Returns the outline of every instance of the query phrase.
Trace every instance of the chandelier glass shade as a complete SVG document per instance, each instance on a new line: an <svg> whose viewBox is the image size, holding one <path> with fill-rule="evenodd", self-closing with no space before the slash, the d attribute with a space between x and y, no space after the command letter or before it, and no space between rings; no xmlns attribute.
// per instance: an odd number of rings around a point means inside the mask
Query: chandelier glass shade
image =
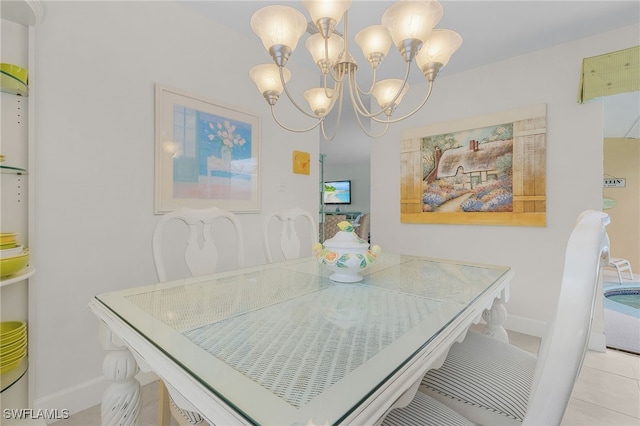
<svg viewBox="0 0 640 426"><path fill-rule="evenodd" d="M254 66L248 73L270 106L274 120L285 129L296 132L305 132L320 126L324 139L334 139L339 123L344 98L349 98L361 129L369 136L376 137L385 134L391 124L408 118L423 107L431 94L433 83L439 72L449 61L452 55L462 44L462 37L454 31L434 28L443 16L443 8L437 0L405 0L394 3L384 13L380 24L367 27L358 32L354 39L368 62L373 74L373 82L369 88L363 89L358 84L356 76L358 66L348 49L348 10L351 4L351 0L303 0L303 4L312 19L310 24L301 12L289 6L273 5L264 7L255 12L251 19L251 26L272 58L273 63ZM296 48L301 37L307 31L312 33L304 43L321 73L322 86L306 90L303 95L310 108L302 108L294 99L286 86L292 74L286 67L287 62ZM401 117L391 117L409 89L408 79L411 65L414 61L426 79L428 87L422 102L412 111ZM275 106L283 90L295 107L305 115L315 119L314 124L307 128L295 129L283 124L276 116ZM405 78L377 80L377 71L390 50L391 45L395 45L406 64ZM336 124L331 135L327 134L324 123L326 118L336 105L338 109ZM377 134L372 134L362 122L363 117L382 124L384 129ZM366 96L372 96L378 105L367 107ZM335 29L340 21L344 21L342 36Z"/></svg>

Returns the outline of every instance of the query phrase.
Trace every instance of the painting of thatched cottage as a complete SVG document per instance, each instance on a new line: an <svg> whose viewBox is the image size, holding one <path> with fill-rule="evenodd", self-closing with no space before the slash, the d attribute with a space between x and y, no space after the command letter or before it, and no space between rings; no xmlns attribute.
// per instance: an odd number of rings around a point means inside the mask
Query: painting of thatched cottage
<svg viewBox="0 0 640 426"><path fill-rule="evenodd" d="M469 147L461 147L447 150L443 154L439 148L436 152L436 165L426 179L429 184L439 179L449 179L454 178L464 189L473 189L477 186L497 179L499 172L498 168L500 159L512 155L512 148L513 142L512 139L509 140L484 143L481 148L478 140L469 140Z"/></svg>
<svg viewBox="0 0 640 426"><path fill-rule="evenodd" d="M542 105L523 112L512 112L483 119L476 118L469 123L495 123L461 130L455 125L437 125L432 132L427 128L404 132L402 141L401 198L401 221L408 223L454 223L544 225L546 205L545 157L546 107ZM514 119L495 124L499 117Z"/></svg>

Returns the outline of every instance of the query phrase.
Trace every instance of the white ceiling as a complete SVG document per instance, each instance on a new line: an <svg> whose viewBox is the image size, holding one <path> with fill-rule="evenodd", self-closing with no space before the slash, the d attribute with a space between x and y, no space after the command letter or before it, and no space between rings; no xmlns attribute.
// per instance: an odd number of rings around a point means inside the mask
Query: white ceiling
<svg viewBox="0 0 640 426"><path fill-rule="evenodd" d="M453 29L463 36L463 44L447 66L441 71L440 76L452 74L526 53L640 22L640 0L613 1L579 0L502 0L441 0L445 13L437 27ZM308 18L308 14L299 1L197 1L179 0L190 8L259 42L258 38L250 28L250 16L258 9L270 4L286 4L299 9ZM630 94L613 96L604 100L604 136L640 138L640 91ZM354 0L349 10L349 27L350 39L362 28L379 22L384 11L394 2L385 0ZM381 68L379 78L400 77L404 72L404 63L397 52L392 51ZM301 41L291 60L304 60L309 67L315 67ZM349 48L358 63L367 64L355 43ZM424 81L424 77L414 69L410 81ZM264 57L256 58L256 64L268 62L270 58L265 51Z"/></svg>

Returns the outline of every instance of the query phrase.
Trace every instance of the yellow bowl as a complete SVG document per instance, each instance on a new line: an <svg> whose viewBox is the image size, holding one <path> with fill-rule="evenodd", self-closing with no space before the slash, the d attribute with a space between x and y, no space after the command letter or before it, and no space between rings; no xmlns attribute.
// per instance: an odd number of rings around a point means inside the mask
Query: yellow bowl
<svg viewBox="0 0 640 426"><path fill-rule="evenodd" d="M14 355L11 359L4 360L0 364L0 375L8 372L12 370L18 366L22 360L27 354L26 349Z"/></svg>
<svg viewBox="0 0 640 426"><path fill-rule="evenodd" d="M0 322L0 339L8 338L8 337L22 333L26 331L26 321L6 321L4 322Z"/></svg>
<svg viewBox="0 0 640 426"><path fill-rule="evenodd" d="M11 347L19 343L23 343L27 341L27 337L26 333L19 333L14 336L11 336L7 338L2 338L0 348L0 354L2 354Z"/></svg>
<svg viewBox="0 0 640 426"><path fill-rule="evenodd" d="M22 358L26 355L27 351L26 346L25 347L17 351L15 351L7 356L3 356L2 360L0 360L0 367Z"/></svg>
<svg viewBox="0 0 640 426"><path fill-rule="evenodd" d="M5 374L13 370L18 367L21 363L23 359L24 358L21 358L5 366L1 367L0 368L0 375Z"/></svg>
<svg viewBox="0 0 640 426"><path fill-rule="evenodd" d="M26 322L14 321L9 322L4 322L0 323L0 350L18 341L27 339L27 335Z"/></svg>
<svg viewBox="0 0 640 426"><path fill-rule="evenodd" d="M15 244L17 239L17 233L0 233L0 245Z"/></svg>
<svg viewBox="0 0 640 426"><path fill-rule="evenodd" d="M27 339L25 335L17 339L13 342L0 346L0 360L2 360L5 356L9 355L15 351L21 349L27 345Z"/></svg>
<svg viewBox="0 0 640 426"><path fill-rule="evenodd" d="M12 344L18 341L22 340L26 341L27 337L27 333L26 326L20 328L5 334L0 335L0 352L7 346Z"/></svg>
<svg viewBox="0 0 640 426"><path fill-rule="evenodd" d="M14 274L18 272L27 266L29 261L29 253L28 249L24 249L24 251L21 255L0 259L0 277L3 277Z"/></svg>
<svg viewBox="0 0 640 426"><path fill-rule="evenodd" d="M23 361L24 357L19 359L5 366L1 367L0 368L0 375L7 373L13 370L19 366Z"/></svg>
<svg viewBox="0 0 640 426"><path fill-rule="evenodd" d="M0 63L0 89L3 91L15 94L24 95L28 95L28 74L26 69L17 65L5 63Z"/></svg>

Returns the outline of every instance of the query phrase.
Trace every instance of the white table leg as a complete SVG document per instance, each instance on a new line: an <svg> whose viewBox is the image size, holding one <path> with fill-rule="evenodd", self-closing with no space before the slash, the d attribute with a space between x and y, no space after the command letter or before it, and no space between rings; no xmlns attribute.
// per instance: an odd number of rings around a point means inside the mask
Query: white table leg
<svg viewBox="0 0 640 426"><path fill-rule="evenodd" d="M504 304L504 293L503 296L494 300L491 308L484 310L482 317L487 323L483 334L484 334L497 339L508 343L509 339L506 331L503 325L507 317L507 310Z"/></svg>
<svg viewBox="0 0 640 426"><path fill-rule="evenodd" d="M138 370L138 366L132 353L125 347L114 342L114 337L109 330L101 330L106 333L103 345L107 351L103 364L103 373L109 384L103 395L101 410L101 425L106 426L132 426L137 424L140 408L140 383L134 378Z"/></svg>

